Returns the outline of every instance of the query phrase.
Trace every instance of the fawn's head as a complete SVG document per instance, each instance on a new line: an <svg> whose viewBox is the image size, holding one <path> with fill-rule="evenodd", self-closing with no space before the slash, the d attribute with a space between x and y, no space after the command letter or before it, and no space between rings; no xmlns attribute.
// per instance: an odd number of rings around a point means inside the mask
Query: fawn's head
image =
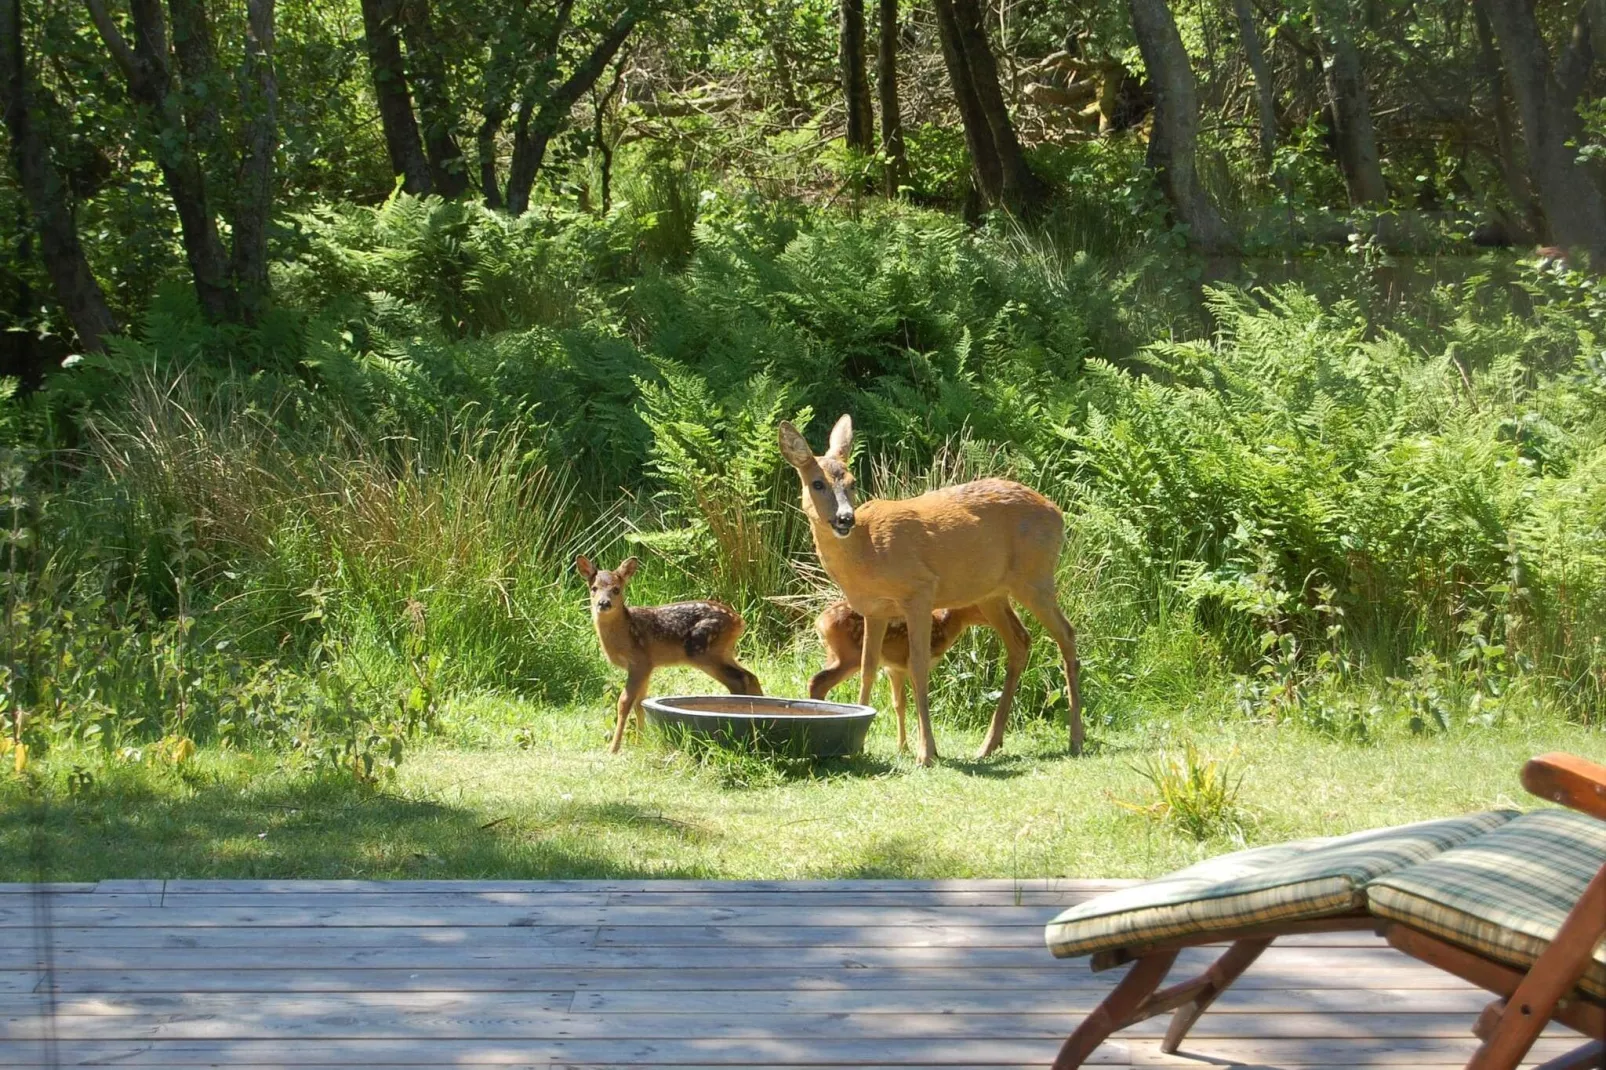
<svg viewBox="0 0 1606 1070"><path fill-rule="evenodd" d="M576 570L588 584L592 613L598 615L623 610L625 606L623 595L624 588L639 566L638 558L630 557L612 571L599 570L583 554L576 558Z"/></svg>
<svg viewBox="0 0 1606 1070"><path fill-rule="evenodd" d="M779 424L779 442L783 456L799 473L803 488L804 509L810 516L826 521L838 537L847 538L855 524L854 481L848 462L852 440L852 420L845 413L832 429L827 454L816 457L803 435L787 420Z"/></svg>

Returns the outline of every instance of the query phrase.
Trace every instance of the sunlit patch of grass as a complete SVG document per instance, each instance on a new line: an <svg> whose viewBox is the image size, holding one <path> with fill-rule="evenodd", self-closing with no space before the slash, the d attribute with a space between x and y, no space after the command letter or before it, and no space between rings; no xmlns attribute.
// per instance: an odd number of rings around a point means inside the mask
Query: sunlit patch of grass
<svg viewBox="0 0 1606 1070"><path fill-rule="evenodd" d="M1115 802L1156 790L1140 769L1146 757L1191 737L1202 767L1212 756L1231 755L1232 803L1256 818L1242 822L1241 843L1255 844L1363 829L1494 807L1540 805L1520 789L1517 771L1532 754L1559 749L1606 761L1606 734L1552 723L1458 730L1425 738L1396 731L1363 748L1296 730L1215 722L1203 712L1100 733L1097 752L1075 760L1066 754L1063 726L1024 707L1011 725L1004 753L984 761L967 760L983 731L938 718L942 763L923 770L897 751L891 716L877 717L864 757L796 770L738 754L729 766L696 763L650 734L611 757L605 749L612 704L605 698L558 707L483 697L447 708L448 740L422 743L383 789L318 772L286 754L201 749L182 774L149 764L98 769L94 789L75 798L66 794L65 773L93 757L59 750L38 767L50 791L44 826L48 877L79 880L115 877L548 878L1144 877L1234 848L1240 837L1220 823L1202 840L1170 821L1141 821ZM0 776L0 857L28 859L34 833L21 781ZM756 664L779 683L795 671L786 662Z"/></svg>

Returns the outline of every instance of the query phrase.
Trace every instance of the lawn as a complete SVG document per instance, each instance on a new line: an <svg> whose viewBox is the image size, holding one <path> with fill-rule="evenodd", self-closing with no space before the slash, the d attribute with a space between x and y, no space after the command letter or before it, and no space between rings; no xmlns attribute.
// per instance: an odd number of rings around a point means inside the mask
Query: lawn
<svg viewBox="0 0 1606 1070"><path fill-rule="evenodd" d="M1531 755L1556 748L1606 761L1606 734L1549 720L1416 736L1399 727L1365 744L1330 740L1304 729L1194 714L1159 717L1123 732L1093 728L1088 756L1066 756L1063 729L1031 716L1017 718L1001 755L972 762L982 731L938 719L942 764L927 771L897 753L891 714L877 719L864 757L808 767L677 753L656 740L630 739L622 756L607 755L608 703L546 708L488 696L451 705L441 734L410 752L393 782L371 789L276 753L202 750L182 766L104 763L39 808L9 776L0 796L0 853L12 875L76 881L120 877L582 878L1133 877L1153 875L1234 846L1339 832L1494 807L1536 805L1518 785L1518 768ZM1121 804L1144 806L1154 793L1139 769L1155 752L1187 739L1241 778L1239 827L1199 841ZM669 673L655 692L698 688L694 674ZM802 669L759 665L785 689Z"/></svg>

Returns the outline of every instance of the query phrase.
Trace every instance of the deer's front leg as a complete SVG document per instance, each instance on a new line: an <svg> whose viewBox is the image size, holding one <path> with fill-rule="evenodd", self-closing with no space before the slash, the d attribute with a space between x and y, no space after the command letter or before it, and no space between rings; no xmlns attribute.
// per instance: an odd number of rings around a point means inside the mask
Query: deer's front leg
<svg viewBox="0 0 1606 1070"><path fill-rule="evenodd" d="M860 705L870 705L871 694L879 667L881 650L889 619L885 617L866 617L864 619L864 635L861 658L861 673L859 697L858 701Z"/></svg>
<svg viewBox="0 0 1606 1070"><path fill-rule="evenodd" d="M623 737L632 708L639 708L639 703L646 693L652 672L650 668L640 670L634 669L629 670L626 683L618 701L616 729L609 748L611 753L618 753L621 749Z"/></svg>
<svg viewBox="0 0 1606 1070"><path fill-rule="evenodd" d="M931 650L932 603L929 598L905 603L904 607L909 643L908 672L913 685L918 727L916 759L921 766L931 766L938 757L930 716L928 691Z"/></svg>

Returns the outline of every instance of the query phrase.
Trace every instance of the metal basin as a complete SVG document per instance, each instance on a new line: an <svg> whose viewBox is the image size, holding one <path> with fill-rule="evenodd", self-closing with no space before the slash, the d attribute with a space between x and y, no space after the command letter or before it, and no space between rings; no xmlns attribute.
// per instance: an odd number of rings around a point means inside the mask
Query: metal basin
<svg viewBox="0 0 1606 1070"><path fill-rule="evenodd" d="M751 747L794 757L833 757L859 754L876 711L872 707L801 699L737 695L669 696L644 700L647 720L668 737L687 736L727 747Z"/></svg>

